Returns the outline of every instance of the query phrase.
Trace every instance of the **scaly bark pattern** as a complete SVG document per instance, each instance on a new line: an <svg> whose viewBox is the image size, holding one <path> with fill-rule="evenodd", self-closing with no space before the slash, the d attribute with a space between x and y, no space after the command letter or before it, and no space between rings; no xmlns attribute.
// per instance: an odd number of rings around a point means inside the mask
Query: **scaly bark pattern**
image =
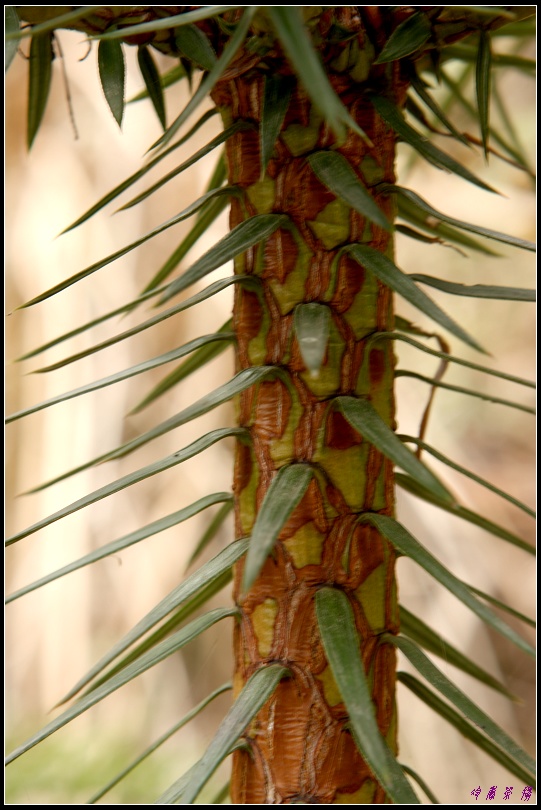
<svg viewBox="0 0 541 810"><path fill-rule="evenodd" d="M363 218L321 184L306 160L316 150L337 149L348 161L391 222L394 216L392 199L377 193L377 183L394 181L395 139L363 93L364 82L377 80L400 103L402 86L394 68L371 66L375 51L353 6L323 13L318 22L320 36L336 21L355 36L324 53L328 75L347 108L373 143L372 148L352 132L340 146L297 82L294 88L279 138L264 177L260 176L259 133L265 77L275 72L292 73L287 61L278 49L256 68L241 55L212 95L227 126L240 119L255 124L254 129L240 132L227 144L229 182L243 191L232 203L231 228L252 215L271 213L287 214L289 223L236 261L235 271L259 278L259 292L237 286L234 310L238 370L257 365L277 365L282 373L244 392L239 401L239 423L250 430L251 444L237 444L235 482L237 537L249 535L264 497L278 468L293 462L311 463L315 473L306 493L285 526L256 583L246 595L241 593L242 562L235 572L235 598L242 617L235 630L236 682L237 692L257 668L270 661L282 661L291 671L247 732L249 750L234 753L232 803L382 803L386 797L359 754L347 725L348 717L324 653L315 616L314 595L319 587L331 584L344 590L352 605L380 729L392 749L396 751L395 656L391 645L379 643L380 633L399 631L393 548L372 528L358 523L359 512L393 513L393 473L391 463L346 421L336 407L335 398L344 394L367 398L389 426L393 426L393 355L390 341L369 341L376 332L393 329L392 292L340 250L346 245L359 242L392 256L393 244L389 233ZM332 321L325 359L318 376L312 376L305 367L294 331L294 307L312 301L328 307Z"/></svg>

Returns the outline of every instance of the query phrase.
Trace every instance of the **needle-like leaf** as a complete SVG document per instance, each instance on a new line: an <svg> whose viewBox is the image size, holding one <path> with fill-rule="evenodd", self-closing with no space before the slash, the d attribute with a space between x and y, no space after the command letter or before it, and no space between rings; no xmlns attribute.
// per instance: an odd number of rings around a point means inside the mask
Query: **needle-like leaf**
<svg viewBox="0 0 541 810"><path fill-rule="evenodd" d="M315 601L317 618L323 644L328 661L346 707L357 746L376 777L394 803L403 804L418 804L419 800L405 778L399 764L388 747L377 725L372 698L359 650L359 641L352 609L345 592L335 588L323 587L316 592Z"/></svg>

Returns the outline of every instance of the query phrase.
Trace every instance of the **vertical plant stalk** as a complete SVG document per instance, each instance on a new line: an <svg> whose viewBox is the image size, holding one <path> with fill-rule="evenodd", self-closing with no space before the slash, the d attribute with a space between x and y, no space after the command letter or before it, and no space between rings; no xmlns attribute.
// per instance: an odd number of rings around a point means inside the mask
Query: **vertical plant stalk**
<svg viewBox="0 0 541 810"><path fill-rule="evenodd" d="M378 725L390 748L396 752L395 655L392 645L379 643L382 632L397 633L399 625L393 550L374 528L357 523L358 514L369 511L392 516L394 507L393 465L345 420L334 399L342 395L367 398L389 426L394 427L393 362L392 341L366 343L370 334L393 329L392 292L340 249L358 241L392 257L392 235L353 210L318 181L306 158L315 151L334 149L344 156L391 223L395 215L393 199L375 191L379 182L394 183L395 138L363 93L363 82L377 80L398 104L403 103L403 88L393 65L373 66L374 52L353 6L333 9L354 36L322 53L328 77L353 118L373 142L371 147L352 131L340 145L299 84L293 81L290 102L271 158L262 177L258 131L240 131L227 143L228 181L243 190L241 198L232 201L231 229L250 216L271 213L287 214L290 223L236 260L235 272L254 275L261 280L260 294L236 285L233 319L238 342L237 370L259 365L277 365L282 372L242 393L238 405L238 422L250 432L251 444L237 443L234 488L237 538L250 535L261 504L278 469L293 462L309 463L315 472L308 489L281 532L273 552L250 591L242 594L242 560L236 567L234 597L242 616L235 629L236 686L237 694L251 674L266 662L281 661L292 674L282 682L247 732L248 749L234 753L232 799L234 804L283 803L384 803L386 796L359 753L348 726L348 717L324 653L316 620L314 598L317 588L330 585L342 589L350 599L361 644L361 655L371 686ZM278 48L255 68L240 57L212 94L226 126L243 119L261 126L265 75L292 75L292 69ZM329 308L330 318L327 346L319 374L311 373L305 366L294 329L295 308L310 301Z"/></svg>

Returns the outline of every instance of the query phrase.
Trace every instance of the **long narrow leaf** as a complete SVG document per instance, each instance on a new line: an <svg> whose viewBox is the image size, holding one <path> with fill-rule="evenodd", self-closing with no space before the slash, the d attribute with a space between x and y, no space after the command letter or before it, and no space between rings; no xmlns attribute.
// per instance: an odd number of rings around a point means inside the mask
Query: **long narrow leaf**
<svg viewBox="0 0 541 810"><path fill-rule="evenodd" d="M167 457L120 478L100 488L36 523L26 529L15 534L6 540L6 545L10 545L51 524L56 521L104 498L154 475L164 471L202 452L216 442L227 436L236 435L245 435L245 430L241 428L221 428L207 434L193 442L185 448Z"/></svg>
<svg viewBox="0 0 541 810"><path fill-rule="evenodd" d="M279 663L260 667L254 672L244 686L201 759L192 770L189 780L181 793L174 796L168 796L167 804L179 801L184 804L192 804L202 788L223 759L228 755L254 717L276 690L281 679L288 674L288 669ZM165 803L163 797L157 803Z"/></svg>
<svg viewBox="0 0 541 810"><path fill-rule="evenodd" d="M372 272L382 282L399 294L434 321L446 329L468 345L484 353L483 348L430 298L404 273L386 256L373 248L358 243L347 248L348 253L360 264Z"/></svg>
<svg viewBox="0 0 541 810"><path fill-rule="evenodd" d="M101 83L104 95L115 120L121 127L125 103L125 64L122 46L118 41L108 42L99 42L98 51L98 64Z"/></svg>
<svg viewBox="0 0 541 810"><path fill-rule="evenodd" d="M110 347L143 331L209 298L235 283L246 283L252 286L258 282L249 276L236 275L215 282L200 292L180 303L127 330L116 334L104 341L93 345L89 348L77 353L62 361L64 365L84 358ZM63 335L20 357L18 361L28 359L37 355L80 333L79 329ZM124 312L131 305L127 306L108 314L105 318L113 317ZM95 320L85 326L89 329L98 324Z"/></svg>
<svg viewBox="0 0 541 810"><path fill-rule="evenodd" d="M308 464L290 464L280 469L274 478L265 496L252 530L252 536L245 564L242 587L245 593L249 590L257 578L266 559L271 552L280 532L305 493L313 475L313 469Z"/></svg>
<svg viewBox="0 0 541 810"><path fill-rule="evenodd" d="M198 89L182 112L169 127L164 134L151 148L160 149L166 145L204 99L208 97L212 89L231 61L243 43L254 15L257 9L256 7L247 7L236 27L234 32L214 66L201 82ZM174 17L167 20L170 26ZM205 16L213 16L208 12Z"/></svg>
<svg viewBox="0 0 541 810"><path fill-rule="evenodd" d="M335 151L320 151L308 156L308 163L320 181L338 197L343 200L356 211L386 230L392 230L391 226L387 218L377 205L351 167L345 157Z"/></svg>
<svg viewBox="0 0 541 810"><path fill-rule="evenodd" d="M382 640L393 644L403 653L430 684L447 698L469 721L478 726L498 745L511 757L529 773L529 779L535 778L535 761L501 728L442 673L413 642L403 637L385 633Z"/></svg>
<svg viewBox="0 0 541 810"><path fill-rule="evenodd" d="M266 239L280 227L290 222L289 217L281 214L264 214L254 216L242 222L220 240L191 266L184 274L171 283L160 299L160 304L165 302L204 276L241 254L249 248Z"/></svg>
<svg viewBox="0 0 541 810"><path fill-rule="evenodd" d="M96 35L96 38L101 40L122 39L133 36L165 30L168 31L179 26L187 25L217 16L229 11L237 10L239 6L223 5L216 6L204 6L195 10L187 11L174 15L144 23L140 23Z"/></svg>
<svg viewBox="0 0 541 810"><path fill-rule="evenodd" d="M411 85L417 94L438 119L449 131L457 140L467 146L471 146L468 140L456 129L443 110L437 103L433 97L428 92L423 81L415 74L410 77Z"/></svg>
<svg viewBox="0 0 541 810"><path fill-rule="evenodd" d="M400 766L404 772L412 778L416 782L426 795L433 804L438 804L442 803L439 801L423 779L414 770L402 763L400 763Z"/></svg>
<svg viewBox="0 0 541 810"><path fill-rule="evenodd" d="M143 294L156 290L159 292L162 290L157 287L172 273L196 242L203 236L229 203L228 197L224 195L220 195L206 204L200 211L195 223L180 244L153 277L144 289Z"/></svg>
<svg viewBox="0 0 541 810"><path fill-rule="evenodd" d="M457 464L428 444L419 438L406 435L397 436L404 442L412 442L441 461L482 486L506 500L523 511L531 517L536 518L536 512L525 504L467 469Z"/></svg>
<svg viewBox="0 0 541 810"><path fill-rule="evenodd" d="M163 734L142 753L101 789L88 800L87 804L94 804L107 793L140 764L169 739L178 731L198 715L217 697L232 688L232 683L226 683L216 689L204 699L171 728Z"/></svg>
<svg viewBox="0 0 541 810"><path fill-rule="evenodd" d="M506 300L526 302L536 302L536 291L532 289L478 284L474 285L466 285L447 281L423 274L408 274L412 280L422 283L447 293L474 298L484 298L496 300Z"/></svg>
<svg viewBox="0 0 541 810"><path fill-rule="evenodd" d="M48 99L51 81L53 53L51 35L47 33L34 35L31 41L29 59L28 115L27 120L27 145L30 150L40 126Z"/></svg>
<svg viewBox="0 0 541 810"><path fill-rule="evenodd" d="M198 150L179 166L172 170L155 183L150 187L122 206L119 211L126 210L140 203L146 199L172 179L193 165L216 148L224 143L237 133L252 129L253 125L248 122L242 121L237 121L225 130L217 135L207 144ZM206 194L202 199L206 201L212 198L212 194Z"/></svg>
<svg viewBox="0 0 541 810"><path fill-rule="evenodd" d="M479 33L479 42L476 66L476 91L481 135L485 156L488 160L489 115L490 107L490 90L492 70L492 62L490 42L490 37L488 31L482 30Z"/></svg>
<svg viewBox="0 0 541 810"><path fill-rule="evenodd" d="M231 342L235 337L233 332L223 332L197 338L177 349L114 374L102 379L57 396L38 404L10 415L6 418L6 423L10 423L26 416L57 404L117 383L178 359L212 342L221 341ZM53 366L41 369L40 372L49 371L57 367L57 363Z"/></svg>
<svg viewBox="0 0 541 810"><path fill-rule="evenodd" d="M178 48L187 59L205 70L212 70L216 63L217 59L216 55L208 38L200 28L193 24L178 27L175 36L175 41Z"/></svg>
<svg viewBox="0 0 541 810"><path fill-rule="evenodd" d="M343 591L328 586L316 591L315 600L317 619L325 652L348 713L354 737L359 750L379 782L394 803L403 804L418 804L419 800L405 778L401 768L381 734L377 724L371 695L360 654L359 641L352 609L347 597Z"/></svg>
<svg viewBox="0 0 541 810"><path fill-rule="evenodd" d="M232 499L225 501L199 540L186 565L186 569L189 569L207 546L213 539L234 507L234 500Z"/></svg>
<svg viewBox="0 0 541 810"><path fill-rule="evenodd" d="M314 104L320 111L339 139L343 139L348 128L354 131L367 141L367 136L352 118L331 85L306 28L299 8L292 6L268 6L267 11L287 56Z"/></svg>
<svg viewBox="0 0 541 810"><path fill-rule="evenodd" d="M351 397L341 396L336 401L344 417L362 436L400 467L408 472L417 480L421 482L431 491L441 498L452 508L455 503L454 499L432 472L409 451L386 424L368 401Z"/></svg>
<svg viewBox="0 0 541 810"><path fill-rule="evenodd" d="M221 341L215 341L204 345L193 353L154 387L135 407L130 410L129 415L138 413L183 380L228 349L234 341L234 334L230 333L232 323L231 318L218 332L224 334L225 339Z"/></svg>
<svg viewBox="0 0 541 810"><path fill-rule="evenodd" d="M398 671L397 680L406 686L429 707L436 712L456 728L465 738L470 740L489 756L520 779L525 784L531 784L529 774L490 740L480 731L472 725L450 706L438 697L420 681L408 673Z"/></svg>
<svg viewBox="0 0 541 810"><path fill-rule="evenodd" d="M234 397L251 386L259 382L265 377L276 372L276 368L272 366L256 366L241 371L226 383L211 392L176 415L103 457L103 460L108 460L126 455L146 443L169 431L186 423L206 413Z"/></svg>
<svg viewBox="0 0 541 810"><path fill-rule="evenodd" d="M411 639L424 648L443 659L447 664L451 664L467 674L511 699L515 699L513 695L498 681L474 662L471 658L467 657L427 625L417 616L408 611L404 606L400 605L400 632Z"/></svg>
<svg viewBox="0 0 541 810"><path fill-rule="evenodd" d="M371 340L375 341L389 339L394 339L403 341L426 353L444 360L449 363L453 363L520 385L531 388L536 388L536 383L532 381L512 375L471 362L447 353L432 349L417 341L405 334L401 334L398 332L382 332L374 334ZM403 327L398 325L398 317L397 320L397 329Z"/></svg>
<svg viewBox="0 0 541 810"><path fill-rule="evenodd" d="M152 103L163 129L166 129L166 116L164 95L159 73L149 48L145 46L140 46L138 50L138 62L148 95Z"/></svg>
<svg viewBox="0 0 541 810"><path fill-rule="evenodd" d="M208 111L201 117L187 134L166 150L151 160L141 169L137 171L103 197L80 217L60 233L66 233L82 224L102 209L110 202L120 195L124 191L140 179L162 160L183 144L204 125L204 123L218 113L214 109Z"/></svg>
<svg viewBox="0 0 541 810"><path fill-rule="evenodd" d="M184 601L181 607L176 610L151 633L145 636L143 640L135 644L129 652L117 660L114 665L99 677L95 679L82 694L86 694L100 686L156 645L175 631L189 618L200 609L208 607L208 602L230 584L234 575L231 568L222 572L212 579L193 596Z"/></svg>
<svg viewBox="0 0 541 810"><path fill-rule="evenodd" d="M422 499L437 506L451 514L477 526L530 554L535 555L535 548L511 532L476 513L458 504L451 506L445 504L436 496L430 493L417 481L413 481L410 477L397 473L395 477L396 482L400 487Z"/></svg>
<svg viewBox="0 0 541 810"><path fill-rule="evenodd" d="M264 175L287 112L294 84L293 77L285 76L278 74L270 74L265 77L265 84L260 133L261 177Z"/></svg>
<svg viewBox="0 0 541 810"><path fill-rule="evenodd" d="M235 608L224 609L220 608L200 617L173 636L162 643L128 667L105 684L81 699L12 752L6 759L6 765L58 730L119 688L162 661L177 651L217 622L224 618L234 616L237 612Z"/></svg>
<svg viewBox="0 0 541 810"><path fill-rule="evenodd" d="M246 369L240 372L231 380L208 394L173 417L161 423L147 432L111 451L96 457L85 463L49 481L39 489L45 488L98 464L127 455L152 440L200 416L232 398L247 388L263 379L267 375L276 373L276 368L272 366L263 366Z"/></svg>
<svg viewBox="0 0 541 810"><path fill-rule="evenodd" d="M145 242L161 233L192 215L212 197L216 195L217 191L213 191L193 203L181 212L134 242L86 268L26 303L20 306L19 309L27 308L41 302L66 289L70 286L76 283L120 258L141 245ZM224 188L223 193L227 193Z"/></svg>
<svg viewBox="0 0 541 810"><path fill-rule="evenodd" d="M446 170L455 174L485 190L495 193L495 190L459 163L453 158L440 150L433 144L424 138L412 127L406 122L401 111L388 99L381 95L370 94L370 99L377 112L396 133L428 161L438 168Z"/></svg>
<svg viewBox="0 0 541 810"><path fill-rule="evenodd" d="M25 37L54 32L60 28L90 15L97 10L103 8L103 6L85 6L83 7L78 7L74 10L61 14L36 25L25 27L17 31L6 32L5 40L12 41L13 39L19 40Z"/></svg>
<svg viewBox="0 0 541 810"><path fill-rule="evenodd" d="M173 611L186 602L200 590L213 581L217 579L233 565L246 551L249 543L247 539L237 541L230 545L188 577L165 597L96 663L75 685L64 698L62 702L69 700L73 697L112 662L160 621Z"/></svg>
<svg viewBox="0 0 541 810"><path fill-rule="evenodd" d="M151 536L168 529L190 518L205 509L218 503L226 503L229 508L232 497L229 493L221 492L209 496L205 496L189 506L174 513L151 523L121 538L111 542L99 548L63 567L18 590L5 599L7 604L64 576L106 557L117 553Z"/></svg>
<svg viewBox="0 0 541 810"><path fill-rule="evenodd" d="M364 513L361 520L372 525L402 553L412 559L484 621L529 655L534 656L535 652L532 648L524 639L483 604L472 595L471 591L431 554L400 524L390 517L378 514Z"/></svg>
<svg viewBox="0 0 541 810"><path fill-rule="evenodd" d="M431 35L431 25L429 20L425 13L421 11L413 14L400 23L387 39L381 52L376 60L375 64L381 64L397 60L412 54L424 45Z"/></svg>
<svg viewBox="0 0 541 810"><path fill-rule="evenodd" d="M478 398L488 402L504 405L521 411L535 415L535 408L512 401L493 396L487 393L445 383L434 378L430 378L417 373L404 370L398 370L395 375L397 377L406 377L419 380L427 383L432 386Z"/></svg>

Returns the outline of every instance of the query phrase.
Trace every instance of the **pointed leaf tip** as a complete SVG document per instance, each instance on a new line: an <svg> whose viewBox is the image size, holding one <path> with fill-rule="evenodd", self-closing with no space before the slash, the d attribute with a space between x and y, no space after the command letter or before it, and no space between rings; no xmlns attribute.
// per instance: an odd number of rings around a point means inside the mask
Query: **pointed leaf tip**
<svg viewBox="0 0 541 810"><path fill-rule="evenodd" d="M29 60L29 82L27 128L27 144L30 149L41 124L48 98L50 88L52 72L52 63L54 56L52 45L52 39L50 34L47 33L33 36L31 40Z"/></svg>
<svg viewBox="0 0 541 810"><path fill-rule="evenodd" d="M120 128L122 122L125 103L125 64L122 46L118 40L101 40L98 47L98 64L100 80L105 97L113 116Z"/></svg>
<svg viewBox="0 0 541 810"><path fill-rule="evenodd" d="M313 469L307 464L296 463L281 468L274 478L265 496L254 526L246 560L243 577L243 590L246 594L257 578L265 561L271 552L282 529L304 495L313 475Z"/></svg>

